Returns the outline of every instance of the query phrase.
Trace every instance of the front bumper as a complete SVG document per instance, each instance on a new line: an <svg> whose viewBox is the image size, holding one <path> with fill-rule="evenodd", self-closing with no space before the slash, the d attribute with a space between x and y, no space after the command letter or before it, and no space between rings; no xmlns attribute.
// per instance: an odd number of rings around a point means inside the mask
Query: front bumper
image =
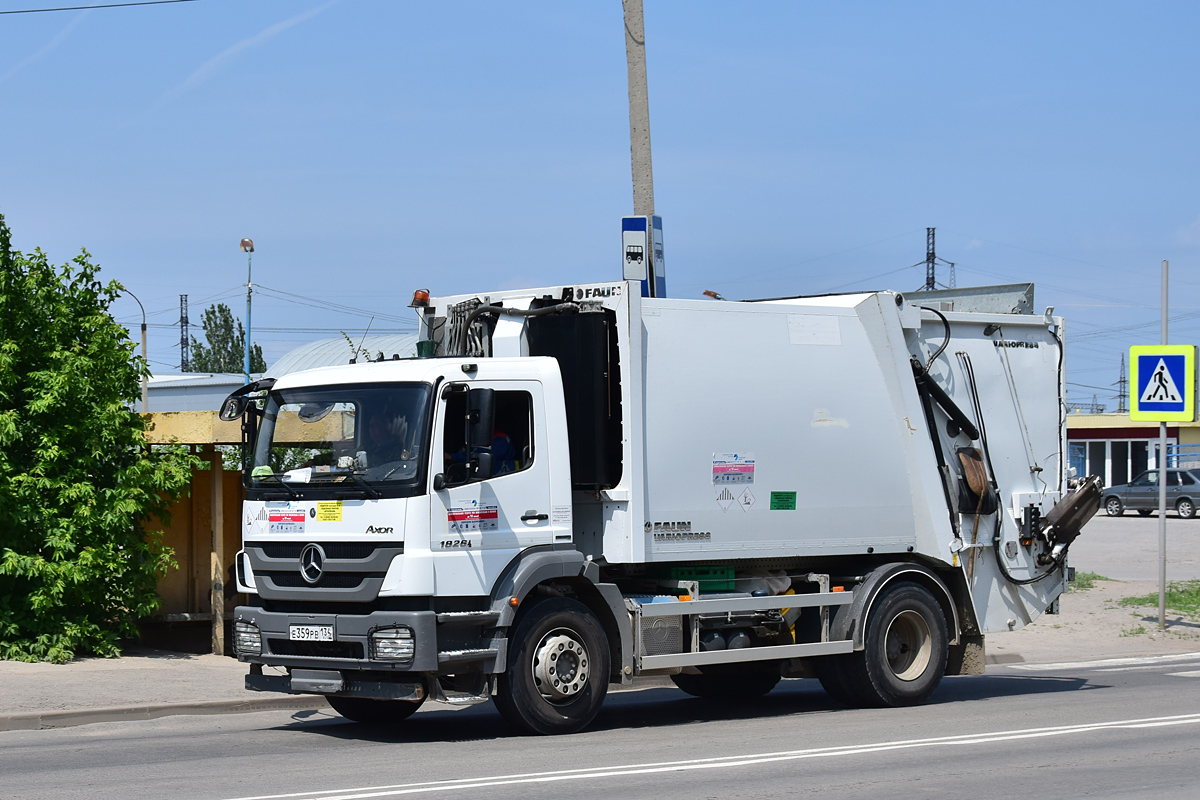
<svg viewBox="0 0 1200 800"><path fill-rule="evenodd" d="M260 631L263 651L258 655L238 654L239 661L296 668L411 672L436 672L438 668L438 644L437 615L431 611L376 611L366 614L309 614L267 611L255 606L240 606L235 609L234 619L256 625ZM370 660L369 635L373 630L404 625L413 631L414 653L410 662ZM333 627L333 642L293 642L288 638L291 625L319 625Z"/></svg>
<svg viewBox="0 0 1200 800"><path fill-rule="evenodd" d="M350 682L388 680L393 674L399 682L414 673L427 676L504 671L506 641L495 626L500 614L491 611L438 613L433 611L375 611L365 614L273 612L254 606L240 606L235 609L234 621L253 624L259 629L262 649L260 654L237 653L239 660L246 663L290 668L293 673L297 670L338 671ZM371 659L370 635L375 629L409 627L413 636L413 657L406 661ZM291 625L317 625L333 627L333 642L299 642L290 640ZM266 681L260 683L263 691L296 691L293 680L286 689Z"/></svg>
<svg viewBox="0 0 1200 800"><path fill-rule="evenodd" d="M245 686L247 690L299 694L319 694L387 700L418 702L424 700L428 693L423 680L394 681L347 679L339 671L293 669L289 675L268 675L252 673L246 676Z"/></svg>

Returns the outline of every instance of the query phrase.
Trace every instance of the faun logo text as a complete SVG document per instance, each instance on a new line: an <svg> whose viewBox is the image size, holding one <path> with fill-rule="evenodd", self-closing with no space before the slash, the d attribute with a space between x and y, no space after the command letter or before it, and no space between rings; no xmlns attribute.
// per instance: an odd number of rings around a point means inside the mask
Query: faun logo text
<svg viewBox="0 0 1200 800"><path fill-rule="evenodd" d="M647 533L653 532L653 541L704 541L711 540L711 532L704 532L692 531L690 521L682 522L654 522L646 521L644 528Z"/></svg>

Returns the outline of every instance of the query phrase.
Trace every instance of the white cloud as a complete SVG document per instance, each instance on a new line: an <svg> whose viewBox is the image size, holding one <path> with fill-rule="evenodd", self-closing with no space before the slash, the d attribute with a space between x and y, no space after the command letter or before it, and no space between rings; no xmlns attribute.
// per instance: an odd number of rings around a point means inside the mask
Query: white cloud
<svg viewBox="0 0 1200 800"><path fill-rule="evenodd" d="M329 0L328 2L268 27L254 36L241 40L205 62L181 82L163 94L156 106L160 106L175 97L202 84L214 74L223 64L242 52L261 44L292 27L308 20L334 5L341 0Z"/></svg>
<svg viewBox="0 0 1200 800"><path fill-rule="evenodd" d="M966 250L972 250L981 248L983 245L983 240L977 239L971 239L966 245Z"/></svg>
<svg viewBox="0 0 1200 800"><path fill-rule="evenodd" d="M1196 245L1200 244L1200 216L1194 221L1187 225L1183 226L1176 231L1176 238L1182 243L1188 245Z"/></svg>
<svg viewBox="0 0 1200 800"><path fill-rule="evenodd" d="M57 34L46 44L34 53L19 62L0 75L0 84L5 83L10 77L29 65L44 57L58 47L83 20L89 12L85 11L76 16Z"/></svg>

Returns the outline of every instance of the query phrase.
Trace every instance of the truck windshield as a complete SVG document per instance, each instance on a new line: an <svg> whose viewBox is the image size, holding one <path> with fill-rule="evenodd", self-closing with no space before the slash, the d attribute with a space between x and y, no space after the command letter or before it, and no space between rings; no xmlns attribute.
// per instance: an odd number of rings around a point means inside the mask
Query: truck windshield
<svg viewBox="0 0 1200 800"><path fill-rule="evenodd" d="M291 490L343 484L402 488L419 483L426 435L429 388L426 384L364 384L287 389L269 393L259 431L250 478L250 488L267 488L284 484Z"/></svg>

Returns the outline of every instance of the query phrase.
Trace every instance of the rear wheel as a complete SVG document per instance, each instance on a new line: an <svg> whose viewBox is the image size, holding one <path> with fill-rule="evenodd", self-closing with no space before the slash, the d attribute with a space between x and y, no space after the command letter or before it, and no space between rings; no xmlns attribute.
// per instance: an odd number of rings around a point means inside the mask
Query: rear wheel
<svg viewBox="0 0 1200 800"><path fill-rule="evenodd" d="M1108 516L1120 516L1123 514L1124 508L1120 499L1116 497L1109 497L1105 502L1105 511Z"/></svg>
<svg viewBox="0 0 1200 800"><path fill-rule="evenodd" d="M915 583L902 582L884 590L875 602L864 631L864 650L846 658L843 664L845 671L843 680L856 705L893 707L920 704L927 700L937 687L944 673L948 654L948 635L945 617L939 605L927 589Z"/></svg>
<svg viewBox="0 0 1200 800"><path fill-rule="evenodd" d="M514 727L526 733L543 734L573 733L586 727L596 716L606 695L610 666L608 641L599 622L585 605L569 598L554 598L541 601L527 608L510 635L506 671L499 676L495 701L502 716Z"/></svg>
<svg viewBox="0 0 1200 800"><path fill-rule="evenodd" d="M836 702L849 707L856 707L863 704L846 678L847 674L847 661L852 658L856 658L858 654L830 656L818 660L817 669L817 676L823 688Z"/></svg>
<svg viewBox="0 0 1200 800"><path fill-rule="evenodd" d="M695 697L718 700L744 700L758 698L770 692L781 679L779 665L773 661L747 664L718 665L702 668L701 674L680 673L670 677L678 688Z"/></svg>
<svg viewBox="0 0 1200 800"><path fill-rule="evenodd" d="M1176 509L1178 514L1181 518L1190 519L1194 517L1196 513L1195 507L1192 501L1186 498L1181 498L1176 505Z"/></svg>
<svg viewBox="0 0 1200 800"><path fill-rule="evenodd" d="M399 722L414 714L424 701L413 702L337 696L329 695L325 697L336 712L343 717L356 722L374 724L385 724Z"/></svg>

